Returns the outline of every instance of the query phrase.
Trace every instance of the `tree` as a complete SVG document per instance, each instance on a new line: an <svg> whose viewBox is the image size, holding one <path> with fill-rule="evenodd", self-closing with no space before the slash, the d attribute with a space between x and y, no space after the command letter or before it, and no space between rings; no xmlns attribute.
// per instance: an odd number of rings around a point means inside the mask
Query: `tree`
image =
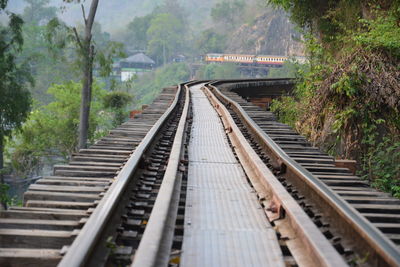
<svg viewBox="0 0 400 267"><path fill-rule="evenodd" d="M233 63L229 63L219 64L211 63L213 64L208 64L201 67L198 72L196 76L198 76L198 79L230 79L239 77L240 75L237 69L237 66Z"/></svg>
<svg viewBox="0 0 400 267"><path fill-rule="evenodd" d="M357 1L338 0L334 1L310 0L268 0L272 3L290 12L291 19L307 32L305 36L310 65L309 71L304 72L293 92L293 97L288 96L274 102L270 109L278 112L279 118L294 125L296 130L309 138L312 143L326 150L337 157L356 159L365 178L371 180L372 184L399 197L400 193L398 151L400 151L400 122L399 118L400 104L400 86L399 82L400 72L400 1L396 0L377 1L373 0Z"/></svg>
<svg viewBox="0 0 400 267"><path fill-rule="evenodd" d="M226 40L226 36L217 33L212 29L208 29L204 31L203 31L200 36L196 43L197 51L201 53L201 54L212 53L223 53L225 49Z"/></svg>
<svg viewBox="0 0 400 267"><path fill-rule="evenodd" d="M223 30L233 30L236 25L241 22L244 15L245 6L245 2L239 0L235 0L234 2L225 1L218 3L212 8L211 13L211 17L214 22L218 23L222 26Z"/></svg>
<svg viewBox="0 0 400 267"><path fill-rule="evenodd" d="M303 72L307 70L307 65L302 65L295 61L289 60L291 61L285 61L282 67L278 68L270 68L267 77L270 78L296 78L299 76L299 72Z"/></svg>
<svg viewBox="0 0 400 267"><path fill-rule="evenodd" d="M149 30L152 26L158 28L154 24L160 22L160 18L167 14L169 19L173 19L173 24L179 26L172 31L174 31L181 36L185 36L188 28L187 14L184 9L177 0L165 0L163 4L155 7L151 14L141 17L136 17L128 24L124 40L125 44L130 48L134 50L147 50L148 53L152 53L152 56L158 56L158 62L160 63L163 58L164 49L165 47L165 53L168 54L168 49L167 48L176 44L176 41L171 45L158 42L160 39L155 43L154 39L150 49L150 43L154 36L150 36ZM180 45L177 49L183 50L183 45ZM184 43L181 37L180 44ZM172 41L169 37L168 42ZM165 57L168 61L168 55ZM166 22L164 19L162 22Z"/></svg>
<svg viewBox="0 0 400 267"><path fill-rule="evenodd" d="M161 7L162 13L167 13L172 15L175 17L185 25L187 24L187 12L185 12L185 9L180 5L178 0L165 0L164 5Z"/></svg>
<svg viewBox="0 0 400 267"><path fill-rule="evenodd" d="M50 0L24 0L28 5L24 10L22 16L23 19L26 24L40 25L44 25L45 24L53 18L56 17L57 9L57 8L52 6L48 7L47 5L49 4Z"/></svg>
<svg viewBox="0 0 400 267"><path fill-rule="evenodd" d="M119 91L114 91L109 93L103 97L103 104L105 108L107 108L111 109L114 114L113 126L115 127L123 123L126 117L127 117L127 113L125 110L128 105L133 99L132 95L129 94L125 92Z"/></svg>
<svg viewBox="0 0 400 267"><path fill-rule="evenodd" d="M82 93L80 113L80 121L78 130L79 134L78 147L80 149L85 148L87 145L91 99L92 95L93 71L95 64L98 63L99 70L98 74L103 77L107 76L112 70L113 57L124 57L122 44L109 41L109 34L102 32L100 25L95 23L94 20L98 5L99 0L92 0L88 16L86 17L84 6L81 4L84 21L83 28L77 27L71 28L57 19L53 19L48 23L46 37L49 41L51 45L49 47L51 52L54 48L65 48L73 42L76 48L72 55L76 58L75 62L83 73L82 78ZM71 2L74 0L63 0L66 2ZM56 37L61 35L62 38Z"/></svg>
<svg viewBox="0 0 400 267"><path fill-rule="evenodd" d="M10 144L13 151L12 160L12 164L14 168L19 174L24 175L30 174L41 165L42 159L56 155L67 159L76 148L78 140L79 109L81 94L82 84L77 82L70 81L62 84L57 84L52 86L47 90L54 100L45 106L41 106L33 110L19 132ZM93 88L92 111L90 115L89 139L93 140L97 134L101 134L98 128L107 128L105 121L110 119L108 113L104 112L102 100L107 91L100 88L98 84L94 83Z"/></svg>
<svg viewBox="0 0 400 267"><path fill-rule="evenodd" d="M26 62L30 69L31 73L35 78L35 82L34 86L29 86L29 89L35 102L40 105L47 104L53 100L49 94L46 94L47 89L54 83L58 84L76 78L78 74L76 69L73 69L73 65L68 63L67 59L72 57L66 54L71 52L66 49L53 47L51 53L57 55L57 58L49 57L49 48L51 45L45 37L47 32L47 23L57 17L57 7L48 6L48 0L29 0L21 16L24 21L22 33L24 41L22 50L17 57L17 62ZM57 38L65 39L65 32L57 34Z"/></svg>
<svg viewBox="0 0 400 267"><path fill-rule="evenodd" d="M129 23L127 29L127 36L125 42L126 43L131 47L138 50L146 50L148 41L147 32L150 26L150 23L154 16L153 14L150 14L143 17L135 17L132 22Z"/></svg>
<svg viewBox="0 0 400 267"><path fill-rule="evenodd" d="M153 72L148 73L140 76L134 82L132 93L136 99L136 103L138 107L143 104L149 104L159 93L161 89L173 84L177 84L181 83L190 79L190 70L187 64L183 63L172 63L160 68L158 68Z"/></svg>
<svg viewBox="0 0 400 267"><path fill-rule="evenodd" d="M16 62L16 54L20 52L23 44L22 30L23 20L18 16L12 13L4 11L7 5L8 0L0 0L0 15L6 14L10 20L7 27L0 26L0 112L0 182L4 185L4 180L2 172L4 167L4 163L3 156L5 137L10 136L13 129L18 129L26 119L30 111L31 103L31 97L29 92L26 87L27 82L33 82L32 78L24 66L18 66ZM2 203L4 207L6 203Z"/></svg>
<svg viewBox="0 0 400 267"><path fill-rule="evenodd" d="M92 29L99 1L100 0L92 0L89 12L88 17L86 17L85 11L82 4L82 9L85 29L83 38L80 37L76 29L77 28L73 28L78 46L79 46L80 50L83 60L82 68L83 72L82 83L82 92L80 113L79 136L79 142L78 147L81 149L86 148L87 144L88 133L89 125L89 119L91 99L93 78L93 64L95 52L94 45L92 45Z"/></svg>
<svg viewBox="0 0 400 267"><path fill-rule="evenodd" d="M182 49L183 43L183 39L182 34L184 30L183 24L175 17L170 14L164 13L156 16L152 21L147 33L149 40L148 52L150 55L155 56L159 63L161 57L163 60L163 64L165 65L167 61L176 53Z"/></svg>

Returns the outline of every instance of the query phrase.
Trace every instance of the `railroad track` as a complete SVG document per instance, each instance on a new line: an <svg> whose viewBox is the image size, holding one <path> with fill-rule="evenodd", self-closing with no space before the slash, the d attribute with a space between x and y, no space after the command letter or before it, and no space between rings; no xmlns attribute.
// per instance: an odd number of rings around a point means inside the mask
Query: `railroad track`
<svg viewBox="0 0 400 267"><path fill-rule="evenodd" d="M134 169L140 169L144 176L150 176L158 170L151 165L144 162L145 153L164 128L167 120L176 114L179 105L178 96L183 93L175 87L164 89L151 105L135 118L110 131L109 135L103 138L87 149L81 149L79 153L73 154L71 160L68 165L58 165L54 167L54 175L39 180L30 186L28 190L24 195L24 205L20 207L11 207L8 211L0 211L0 266L55 266L68 253L70 246L77 237L82 234L93 219L97 220L96 227L103 228L112 213L120 207L108 200L113 198L118 199L122 197L122 192L131 186L127 181ZM158 155L162 155L163 144L160 144ZM97 218L99 210L104 212ZM145 164L149 166L137 166Z"/></svg>
<svg viewBox="0 0 400 267"><path fill-rule="evenodd" d="M70 164L55 166L53 176L44 178L33 184L25 194L23 207L14 207L0 213L0 266L7 266L181 266L230 266L238 265L266 266L343 266L347 265L396 266L400 263L398 244L399 201L371 188L347 169L336 167L333 159L312 146L287 126L276 121L272 113L262 110L230 90L218 90L228 83L239 83L247 80L231 80L216 82L192 82L164 90L142 114L115 129L91 147L73 155ZM282 80L248 80L253 83L293 83Z"/></svg>
<svg viewBox="0 0 400 267"><path fill-rule="evenodd" d="M359 178L347 168L336 167L334 159L310 144L304 137L299 135L288 126L278 122L272 112L266 111L247 101L237 94L228 90L219 91L217 87L226 82L215 82L208 86L223 104L227 107L235 122L246 136L254 149L261 155L264 162L274 173L285 188L302 207L336 249L350 264L365 264L373 266L398 266L400 262L400 252L399 248L400 240L400 201L386 193L380 192L370 187L367 182Z"/></svg>

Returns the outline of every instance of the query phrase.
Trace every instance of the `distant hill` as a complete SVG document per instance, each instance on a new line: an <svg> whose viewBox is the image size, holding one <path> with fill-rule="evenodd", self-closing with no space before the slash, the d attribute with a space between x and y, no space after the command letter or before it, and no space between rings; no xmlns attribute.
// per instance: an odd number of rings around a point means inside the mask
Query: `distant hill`
<svg viewBox="0 0 400 267"><path fill-rule="evenodd" d="M303 55L303 46L298 40L301 36L294 28L285 12L273 9L269 7L257 8L252 14L256 17L251 22L244 24L232 33L228 33L228 46L225 53L241 53L264 54L291 55ZM114 35L118 35L126 30L125 26L132 21L135 16L142 16L148 14L158 5L162 4L166 0L100 0L97 17L96 15L96 20L101 23L104 30ZM192 25L193 32L199 32L208 27L212 26L213 22L210 17L210 11L214 5L223 0L177 0L184 8L187 13L189 23ZM51 0L49 4L60 8L60 17L69 24L74 25L82 23L82 12L79 4L66 4L61 0ZM22 12L25 5L24 0L10 0L8 8L13 11L18 13ZM249 0L245 3L255 3L265 2L262 0ZM86 6L90 5L91 1L86 1Z"/></svg>
<svg viewBox="0 0 400 267"><path fill-rule="evenodd" d="M280 10L267 9L264 13L256 18L252 24L244 24L230 36L229 44L226 52L244 54L248 53L252 54L275 55L301 56L304 55L304 45L300 42L301 36L295 29L295 26L291 23L287 14Z"/></svg>

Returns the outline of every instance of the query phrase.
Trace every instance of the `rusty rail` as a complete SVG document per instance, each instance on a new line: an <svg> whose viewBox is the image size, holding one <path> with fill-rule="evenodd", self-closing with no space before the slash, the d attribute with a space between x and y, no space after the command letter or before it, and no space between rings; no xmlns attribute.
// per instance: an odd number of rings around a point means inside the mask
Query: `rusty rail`
<svg viewBox="0 0 400 267"><path fill-rule="evenodd" d="M174 140L170 156L165 174L156 201L137 251L136 251L134 260L131 266L167 266L169 259L174 233L175 224L181 187L182 174L179 169L182 155L189 107L189 90L187 85L182 85L186 88L185 99L185 103L183 111Z"/></svg>
<svg viewBox="0 0 400 267"><path fill-rule="evenodd" d="M262 144L278 168L292 178L299 179L303 185L307 187L310 193L318 201L322 201L331 214L340 220L340 226L346 228L346 233L352 234L352 241L357 244L358 249L366 253L369 258L369 262L373 263L377 266L398 266L400 259L400 253L397 247L383 234L379 231L364 217L337 194L331 190L328 186L318 179L317 179L308 171L288 156L260 127L248 116L243 108L237 103L219 91L215 85L222 82L215 82L208 85L212 92L225 104L229 104L232 109L237 113L246 126L250 129L259 143Z"/></svg>
<svg viewBox="0 0 400 267"><path fill-rule="evenodd" d="M62 267L79 266L85 266L86 261L90 258L91 253L101 235L102 231L105 227L108 220L111 216L117 204L129 182L131 174L137 169L142 156L149 147L173 110L176 108L179 96L182 90L180 86L171 105L150 130L136 149L122 169L119 173L114 182L104 196L72 244L68 249L58 266Z"/></svg>
<svg viewBox="0 0 400 267"><path fill-rule="evenodd" d="M205 92L221 118L241 163L253 185L263 200L270 211L267 214L271 221L281 218L284 209L287 219L279 227L281 231L285 229L287 236L293 240L292 245L298 248L293 250L296 261L299 265L310 266L342 266L346 264L343 259L336 251L329 242L322 234L306 214L289 194L272 173L265 165L247 141L233 120L225 106L205 87Z"/></svg>

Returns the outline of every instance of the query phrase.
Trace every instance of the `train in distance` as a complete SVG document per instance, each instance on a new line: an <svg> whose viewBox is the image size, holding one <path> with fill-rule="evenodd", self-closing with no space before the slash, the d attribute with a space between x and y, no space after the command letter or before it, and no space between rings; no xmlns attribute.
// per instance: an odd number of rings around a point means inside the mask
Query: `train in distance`
<svg viewBox="0 0 400 267"><path fill-rule="evenodd" d="M274 66L279 67L283 65L285 61L292 60L301 64L306 63L306 58L301 56L295 56L291 57L285 56L261 55L254 55L232 54L224 54L210 53L205 55L204 60L207 62L223 62L221 63L230 62L242 64L257 65L261 65Z"/></svg>

